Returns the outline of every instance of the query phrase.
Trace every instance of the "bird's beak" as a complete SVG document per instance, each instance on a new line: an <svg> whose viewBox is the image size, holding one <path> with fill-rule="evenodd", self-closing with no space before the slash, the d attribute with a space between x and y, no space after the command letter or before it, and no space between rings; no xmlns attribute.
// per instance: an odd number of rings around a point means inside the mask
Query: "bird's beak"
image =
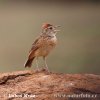
<svg viewBox="0 0 100 100"><path fill-rule="evenodd" d="M57 26L53 26L56 28L61 27L60 25L55 25Z"/></svg>
<svg viewBox="0 0 100 100"><path fill-rule="evenodd" d="M59 32L60 30L55 29L61 27L60 25L56 25L55 27L54 25L55 31L55 32Z"/></svg>

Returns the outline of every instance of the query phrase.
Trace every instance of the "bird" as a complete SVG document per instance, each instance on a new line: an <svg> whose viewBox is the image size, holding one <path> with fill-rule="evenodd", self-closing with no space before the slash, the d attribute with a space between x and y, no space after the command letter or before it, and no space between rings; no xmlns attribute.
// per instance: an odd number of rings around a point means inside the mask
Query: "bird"
<svg viewBox="0 0 100 100"><path fill-rule="evenodd" d="M44 63L47 71L49 71L49 70L46 60L47 57L52 50L54 47L55 49L55 47L57 43L57 39L56 34L57 34L59 30L57 30L57 27L59 27L59 25L53 25L48 23L44 23L42 26L42 32L40 34L35 40L32 45L32 47L29 52L28 57L28 58L25 63L24 66L25 67L31 67L32 65L33 60L36 59L36 62L37 70L39 70L38 62L38 58L41 57L43 57Z"/></svg>

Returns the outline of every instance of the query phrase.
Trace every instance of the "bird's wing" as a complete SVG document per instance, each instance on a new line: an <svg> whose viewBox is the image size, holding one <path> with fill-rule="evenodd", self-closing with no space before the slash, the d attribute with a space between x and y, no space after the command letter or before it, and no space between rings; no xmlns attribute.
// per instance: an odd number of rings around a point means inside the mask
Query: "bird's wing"
<svg viewBox="0 0 100 100"><path fill-rule="evenodd" d="M33 56L36 50L40 48L42 44L43 38L41 36L39 37L33 42L31 50L29 52L29 58L31 59Z"/></svg>

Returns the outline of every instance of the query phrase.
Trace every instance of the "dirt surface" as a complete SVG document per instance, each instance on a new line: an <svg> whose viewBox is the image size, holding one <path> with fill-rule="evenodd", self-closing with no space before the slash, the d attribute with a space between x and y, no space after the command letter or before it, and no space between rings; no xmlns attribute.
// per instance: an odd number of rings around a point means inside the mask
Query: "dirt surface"
<svg viewBox="0 0 100 100"><path fill-rule="evenodd" d="M9 73L1 73L0 76L0 100L100 100L100 75L88 74L70 74L52 73L53 72L48 73L47 71L43 70L36 72L38 71L31 71L28 70L24 71L20 71Z"/></svg>

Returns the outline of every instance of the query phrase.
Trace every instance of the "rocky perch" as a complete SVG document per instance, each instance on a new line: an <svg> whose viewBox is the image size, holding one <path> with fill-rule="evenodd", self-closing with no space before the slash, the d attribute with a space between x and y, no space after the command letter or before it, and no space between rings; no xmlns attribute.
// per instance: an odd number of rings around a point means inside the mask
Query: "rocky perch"
<svg viewBox="0 0 100 100"><path fill-rule="evenodd" d="M0 73L0 100L100 100L100 75L88 74L71 74L53 73L51 72L49 73L44 70L36 71L32 71L26 70L24 71L19 71L8 73Z"/></svg>

